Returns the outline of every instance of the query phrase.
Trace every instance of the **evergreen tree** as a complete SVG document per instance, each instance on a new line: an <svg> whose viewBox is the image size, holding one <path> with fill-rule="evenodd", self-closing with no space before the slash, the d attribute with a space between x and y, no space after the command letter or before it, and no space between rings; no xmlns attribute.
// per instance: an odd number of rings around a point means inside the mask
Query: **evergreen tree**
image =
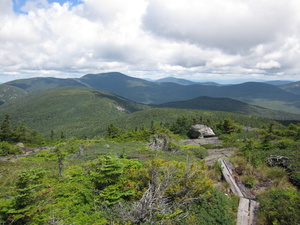
<svg viewBox="0 0 300 225"><path fill-rule="evenodd" d="M51 130L50 137L51 140L55 139L54 138L54 132L55 131Z"/></svg>
<svg viewBox="0 0 300 225"><path fill-rule="evenodd" d="M120 132L120 128L119 128L115 125L112 123L110 123L107 128L106 133L106 138L111 139L117 138Z"/></svg>
<svg viewBox="0 0 300 225"><path fill-rule="evenodd" d="M6 114L3 121L2 122L0 128L0 137L1 141L6 141L10 142L11 140L11 136L10 121L10 117L12 117L8 114Z"/></svg>

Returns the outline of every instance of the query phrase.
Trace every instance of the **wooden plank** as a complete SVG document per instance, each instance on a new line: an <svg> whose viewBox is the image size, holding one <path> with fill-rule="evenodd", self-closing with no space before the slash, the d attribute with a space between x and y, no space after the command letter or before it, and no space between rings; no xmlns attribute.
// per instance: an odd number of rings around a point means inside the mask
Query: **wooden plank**
<svg viewBox="0 0 300 225"><path fill-rule="evenodd" d="M255 225L255 217L256 217L259 205L259 203L253 200L251 200L250 203L250 212L249 225Z"/></svg>
<svg viewBox="0 0 300 225"><path fill-rule="evenodd" d="M222 172L222 173L224 177L227 182L228 183L229 183L231 191L236 195L239 197L244 197L242 193L236 183L231 175L231 174L228 169L225 162L221 159L219 159L219 162L221 162Z"/></svg>
<svg viewBox="0 0 300 225"><path fill-rule="evenodd" d="M249 207L250 201L248 199L244 198L240 198L238 210L237 219L237 225L248 225L249 223Z"/></svg>

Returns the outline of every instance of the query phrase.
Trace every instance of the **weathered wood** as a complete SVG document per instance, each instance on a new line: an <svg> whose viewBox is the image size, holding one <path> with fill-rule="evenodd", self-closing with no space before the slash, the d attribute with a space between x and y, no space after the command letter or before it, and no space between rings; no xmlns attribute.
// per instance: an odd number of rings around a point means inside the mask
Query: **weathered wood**
<svg viewBox="0 0 300 225"><path fill-rule="evenodd" d="M229 183L231 191L236 195L239 197L244 197L242 193L236 183L231 174L230 170L227 168L226 163L224 160L220 159L219 158L219 162L221 162L222 173L224 177L227 182L228 183Z"/></svg>
<svg viewBox="0 0 300 225"><path fill-rule="evenodd" d="M236 183L242 193L244 197L249 199L253 199L257 198L255 196L250 189L247 188L242 181L238 179L237 181L236 179Z"/></svg>
<svg viewBox="0 0 300 225"><path fill-rule="evenodd" d="M255 218L258 210L259 204L259 203L253 200L251 200L250 203L250 210L249 210L250 212L249 225L255 225Z"/></svg>
<svg viewBox="0 0 300 225"><path fill-rule="evenodd" d="M237 219L237 225L248 225L249 223L249 207L250 201L248 199L244 198L240 198L238 210Z"/></svg>
<svg viewBox="0 0 300 225"><path fill-rule="evenodd" d="M260 204L253 200L249 200L248 198L255 198L255 197L249 190L249 194L247 191L248 191L246 187L242 184L234 170L234 168L232 164L228 163L224 160L222 159L217 160L221 163L222 173L227 183L229 183L232 192L240 198L237 217L237 225L255 225L255 219L259 205Z"/></svg>
<svg viewBox="0 0 300 225"><path fill-rule="evenodd" d="M231 175L233 175L233 171L235 171L235 169L233 165L228 161L223 159L224 162Z"/></svg>

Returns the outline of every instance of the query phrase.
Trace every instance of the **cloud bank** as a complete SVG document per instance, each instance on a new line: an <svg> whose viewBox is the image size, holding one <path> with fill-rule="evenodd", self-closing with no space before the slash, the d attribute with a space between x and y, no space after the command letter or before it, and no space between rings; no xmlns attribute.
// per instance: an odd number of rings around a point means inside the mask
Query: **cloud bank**
<svg viewBox="0 0 300 225"><path fill-rule="evenodd" d="M212 0L208 1L200 0L96 0L83 0L80 5L77 1L54 1L40 0L24 2L21 9L22 13L13 10L18 0L0 0L0 82L18 78L34 76L57 76L61 77L80 76L86 73L94 73L110 71L118 71L142 78L146 77L159 78L165 76L172 76L202 80L212 80L246 78L281 79L300 80L300 18L299 14L300 4L299 0Z"/></svg>

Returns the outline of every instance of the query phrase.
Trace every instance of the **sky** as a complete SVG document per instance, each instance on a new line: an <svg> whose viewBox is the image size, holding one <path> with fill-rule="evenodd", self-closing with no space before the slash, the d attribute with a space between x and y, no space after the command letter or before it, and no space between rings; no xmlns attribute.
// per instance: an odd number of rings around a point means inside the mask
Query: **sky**
<svg viewBox="0 0 300 225"><path fill-rule="evenodd" d="M247 80L300 80L300 0L133 0L0 0L0 82L31 77L80 77L88 73L121 72L133 77L156 79L164 77L174 77L200 81L214 81L224 83L242 79Z"/></svg>

